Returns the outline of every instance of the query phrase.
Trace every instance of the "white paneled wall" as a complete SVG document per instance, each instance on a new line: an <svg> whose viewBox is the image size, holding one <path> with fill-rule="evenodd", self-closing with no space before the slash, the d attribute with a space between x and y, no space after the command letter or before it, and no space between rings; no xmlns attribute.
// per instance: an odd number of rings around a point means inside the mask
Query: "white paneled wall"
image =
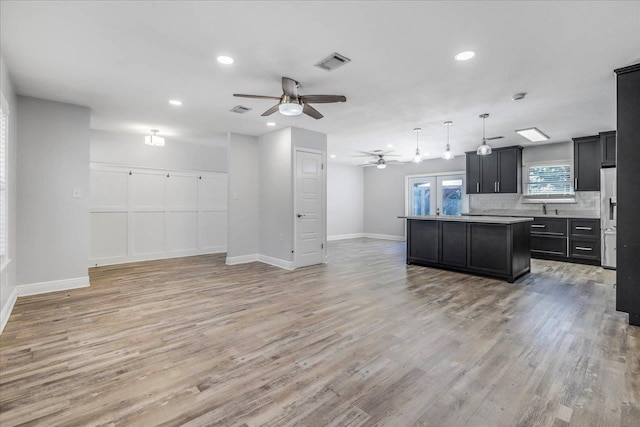
<svg viewBox="0 0 640 427"><path fill-rule="evenodd" d="M227 226L227 173L222 173L130 168L91 163L91 201L90 216L91 266L212 253L225 252L227 244L226 232Z"/></svg>

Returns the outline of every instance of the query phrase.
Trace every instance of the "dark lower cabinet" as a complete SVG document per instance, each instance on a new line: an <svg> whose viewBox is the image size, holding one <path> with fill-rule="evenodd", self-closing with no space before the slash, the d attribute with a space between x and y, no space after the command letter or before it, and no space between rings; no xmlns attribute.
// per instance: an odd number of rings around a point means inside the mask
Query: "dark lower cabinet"
<svg viewBox="0 0 640 427"><path fill-rule="evenodd" d="M438 223L434 221L408 221L407 226L407 234L408 254L413 259L428 262L439 262L439 230Z"/></svg>
<svg viewBox="0 0 640 427"><path fill-rule="evenodd" d="M465 267L467 264L467 224L463 222L441 222L441 232L440 237L441 257L440 262L446 265L460 267Z"/></svg>
<svg viewBox="0 0 640 427"><path fill-rule="evenodd" d="M535 218L530 227L531 257L535 258L595 265L600 265L601 256L600 243L600 219L555 218L543 217Z"/></svg>
<svg viewBox="0 0 640 427"><path fill-rule="evenodd" d="M446 220L415 219L407 218L407 263L448 269L504 279L511 282L530 271L530 254L529 223L525 221L508 224L499 224Z"/></svg>
<svg viewBox="0 0 640 427"><path fill-rule="evenodd" d="M617 263L616 310L629 313L629 323L640 327L640 227L638 223L638 218L640 211L640 199L638 193L640 186L640 175L638 168L640 161L640 63L616 70L617 78L617 199L618 206L616 251L617 255Z"/></svg>

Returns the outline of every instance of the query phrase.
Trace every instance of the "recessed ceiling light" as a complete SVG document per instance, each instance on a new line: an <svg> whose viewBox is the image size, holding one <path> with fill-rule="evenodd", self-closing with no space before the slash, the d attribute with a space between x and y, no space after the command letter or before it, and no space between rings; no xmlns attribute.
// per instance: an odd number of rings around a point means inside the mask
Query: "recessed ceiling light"
<svg viewBox="0 0 640 427"><path fill-rule="evenodd" d="M393 148L394 145L392 144L387 144L387 148Z"/></svg>
<svg viewBox="0 0 640 427"><path fill-rule="evenodd" d="M531 127L533 128L528 128L515 131L516 133L532 142L539 142L544 141L550 138L535 127Z"/></svg>
<svg viewBox="0 0 640 427"><path fill-rule="evenodd" d="M172 105L177 106L182 106L182 101L174 99L170 100L169 99L169 103Z"/></svg>
<svg viewBox="0 0 640 427"><path fill-rule="evenodd" d="M330 157L331 158L333 159L337 157L335 154L331 154Z"/></svg>
<svg viewBox="0 0 640 427"><path fill-rule="evenodd" d="M454 58L459 61L465 61L470 59L474 57L477 54L473 51L464 51L459 53L458 53Z"/></svg>
<svg viewBox="0 0 640 427"><path fill-rule="evenodd" d="M276 123L274 122L267 122L266 125L268 126L272 126L270 127L275 126L276 126Z"/></svg>
<svg viewBox="0 0 640 427"><path fill-rule="evenodd" d="M234 59L228 56L218 56L217 59L218 62L223 64L228 65L233 64L234 60Z"/></svg>

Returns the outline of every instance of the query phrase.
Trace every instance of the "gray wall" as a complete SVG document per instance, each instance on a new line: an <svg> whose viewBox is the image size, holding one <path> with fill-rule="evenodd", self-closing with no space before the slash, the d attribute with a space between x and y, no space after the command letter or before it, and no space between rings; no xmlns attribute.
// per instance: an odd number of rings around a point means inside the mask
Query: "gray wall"
<svg viewBox="0 0 640 427"><path fill-rule="evenodd" d="M233 257L259 254L259 188L260 184L259 173L259 156L260 152L257 137L245 135L230 133L228 148L228 195L229 199L228 206L228 230L227 257Z"/></svg>
<svg viewBox="0 0 640 427"><path fill-rule="evenodd" d="M327 236L330 238L336 236L359 234L363 233L364 197L364 168L356 166L344 165L333 163L329 163L327 169Z"/></svg>
<svg viewBox="0 0 640 427"><path fill-rule="evenodd" d="M89 263L89 216L88 212L89 168L90 113L88 108L34 98L18 96L18 158L20 162L17 179L17 197L18 230L17 252L19 261L17 265L17 281L18 285L86 277ZM81 198L72 197L74 187L81 191Z"/></svg>
<svg viewBox="0 0 640 427"><path fill-rule="evenodd" d="M162 169L188 170L222 172L227 172L227 151L225 147L180 142L180 141L166 136L164 148L144 144L144 136L136 134L125 134L102 131L92 130L90 138L90 156L91 162ZM219 140L213 143L220 144Z"/></svg>
<svg viewBox="0 0 640 427"><path fill-rule="evenodd" d="M16 183L17 171L17 120L18 114L17 99L4 59L0 56L0 90L8 104L10 112L8 119L8 157L7 161L8 171L8 216L9 222L8 227L9 231L8 236L8 253L11 261L6 267L2 274L0 282L0 310L4 309L9 297L15 288L16 282L16 267L18 259L17 252L16 236L17 224L17 187Z"/></svg>
<svg viewBox="0 0 640 427"><path fill-rule="evenodd" d="M368 234L379 234L404 237L404 221L397 218L405 213L405 176L419 174L461 171L465 170L465 156L459 156L449 161L440 159L426 160L418 164L389 165L386 169L378 169L374 167L365 168L364 175L364 232Z"/></svg>
<svg viewBox="0 0 640 427"><path fill-rule="evenodd" d="M260 254L292 262L293 238L293 196L291 128L287 128L259 136L259 163L260 177L259 194L260 216Z"/></svg>

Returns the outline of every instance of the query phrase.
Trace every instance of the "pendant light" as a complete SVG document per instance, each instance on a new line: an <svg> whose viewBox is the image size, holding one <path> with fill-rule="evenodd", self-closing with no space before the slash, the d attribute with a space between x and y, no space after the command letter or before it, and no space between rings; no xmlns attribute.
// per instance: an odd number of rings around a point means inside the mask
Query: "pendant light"
<svg viewBox="0 0 640 427"><path fill-rule="evenodd" d="M449 138L449 134L450 126L454 123L451 121L446 121L443 123L447 128L447 143L445 152L443 153L442 158L446 160L450 160L454 158L454 154L452 153L450 149Z"/></svg>
<svg viewBox="0 0 640 427"><path fill-rule="evenodd" d="M420 153L419 146L419 142L418 137L419 139L419 133L421 132L421 128L416 128L412 129L416 132L416 149L415 156L413 162L418 163L422 162L422 157Z"/></svg>
<svg viewBox="0 0 640 427"><path fill-rule="evenodd" d="M160 131L156 129L151 129L152 135L149 135L145 136L145 144L155 146L164 146L165 142L164 138L156 135Z"/></svg>
<svg viewBox="0 0 640 427"><path fill-rule="evenodd" d="M488 116L489 118L489 113L485 113L478 116L483 119L483 136L482 143L477 149L477 155L487 155L491 154L492 150L490 146L486 144L485 127L485 121Z"/></svg>

